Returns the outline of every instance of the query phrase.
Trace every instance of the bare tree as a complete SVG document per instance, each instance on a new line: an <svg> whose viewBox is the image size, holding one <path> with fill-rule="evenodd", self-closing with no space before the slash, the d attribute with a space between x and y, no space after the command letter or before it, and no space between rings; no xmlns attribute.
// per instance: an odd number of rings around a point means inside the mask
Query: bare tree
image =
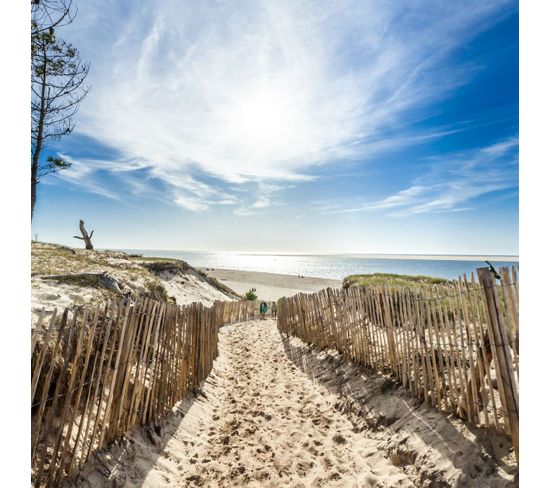
<svg viewBox="0 0 550 488"><path fill-rule="evenodd" d="M51 28L55 29L71 23L76 16L77 10L73 0L31 0L31 19L32 35L47 31Z"/></svg>
<svg viewBox="0 0 550 488"><path fill-rule="evenodd" d="M86 250L92 250L94 249L91 241L91 239L93 235L94 231L93 229L89 235L84 226L84 221L80 219L79 223L79 227L82 235L82 237L78 236L73 236L74 238L79 239L84 241Z"/></svg>
<svg viewBox="0 0 550 488"><path fill-rule="evenodd" d="M71 133L74 128L73 117L77 111L79 104L89 91L89 87L84 82L89 71L89 64L82 60L77 49L69 43L56 37L56 29L71 23L76 15L76 8L72 0L31 0L32 13L31 26L31 78L32 82L31 117L31 220L33 215L36 202L36 189L41 177L71 167L69 163L58 157L41 158L41 154L49 140L58 140L63 136Z"/></svg>

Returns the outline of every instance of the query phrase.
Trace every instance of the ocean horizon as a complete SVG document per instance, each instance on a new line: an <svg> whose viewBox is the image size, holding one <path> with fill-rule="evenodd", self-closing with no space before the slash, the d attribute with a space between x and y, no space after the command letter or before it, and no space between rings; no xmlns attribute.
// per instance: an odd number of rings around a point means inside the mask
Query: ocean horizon
<svg viewBox="0 0 550 488"><path fill-rule="evenodd" d="M417 275L424 275L449 279L454 279L464 274L475 273L477 268L487 266L485 259L489 260L494 267L510 266L519 266L518 256L443 255L405 255L361 254L294 254L247 252L210 252L144 249L119 249L130 254L140 254L146 257L160 257L181 259L198 268L229 269L304 276L340 280L351 274L386 273Z"/></svg>

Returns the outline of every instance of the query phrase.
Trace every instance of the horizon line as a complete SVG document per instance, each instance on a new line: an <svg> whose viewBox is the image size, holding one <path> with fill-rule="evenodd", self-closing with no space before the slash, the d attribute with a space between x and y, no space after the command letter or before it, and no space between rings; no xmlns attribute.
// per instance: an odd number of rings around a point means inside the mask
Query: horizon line
<svg viewBox="0 0 550 488"><path fill-rule="evenodd" d="M476 258L484 258L488 260L515 261L519 261L519 254L506 254L484 253L477 254L459 253L386 253L338 252L316 252L312 253L300 252L264 251L251 251L201 250L179 249L128 248L101 248L97 250L129 251L172 252L210 254L227 254L257 256L334 256L379 258L383 259L388 257L398 259L420 259L428 257L435 258L454 258L455 261L459 258L465 258L462 260L479 260Z"/></svg>

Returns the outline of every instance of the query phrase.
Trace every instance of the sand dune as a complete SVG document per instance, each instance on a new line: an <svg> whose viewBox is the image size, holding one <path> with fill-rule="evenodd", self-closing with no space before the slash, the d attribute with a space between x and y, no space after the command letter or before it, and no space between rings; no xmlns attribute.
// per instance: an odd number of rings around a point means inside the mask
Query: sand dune
<svg viewBox="0 0 550 488"><path fill-rule="evenodd" d="M77 486L86 487L114 486L160 488L188 486L229 487L310 487L513 486L514 469L509 458L509 446L504 439L490 439L408 397L398 388L383 395L381 386L385 379L378 376L367 377L362 370L341 361L336 353L314 352L298 339L283 339L277 331L275 321L268 319L242 323L223 328L220 333L220 356L197 398L181 402L158 433L150 429L135 432L88 463ZM503 446L500 452L494 446Z"/></svg>
<svg viewBox="0 0 550 488"><path fill-rule="evenodd" d="M158 299L173 298L177 304L184 305L199 301L209 307L217 300L231 300L240 298L233 291L216 282L183 261L142 258L115 251L89 251L48 243L32 242L31 308L31 326L35 325L43 308L48 317L56 307L58 311L78 305L103 303L113 298L114 294L91 276L78 278L78 274L89 274L108 273L116 282L122 292L129 292L131 296L148 296ZM57 279L52 279L52 275L57 275Z"/></svg>

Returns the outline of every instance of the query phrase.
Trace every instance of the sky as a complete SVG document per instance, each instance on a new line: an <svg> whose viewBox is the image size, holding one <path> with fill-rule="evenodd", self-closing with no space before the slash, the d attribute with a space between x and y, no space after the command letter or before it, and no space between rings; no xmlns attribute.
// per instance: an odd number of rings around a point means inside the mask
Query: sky
<svg viewBox="0 0 550 488"><path fill-rule="evenodd" d="M32 231L40 240L75 245L79 218L93 230L96 248L115 248L308 253L518 254L518 2L499 0L448 2L426 0L405 2L333 0L320 1L133 1L97 0L79 3L76 21L57 34L74 43L91 65L88 81L92 88L76 116L74 133L49 146L43 156L58 155L72 163L72 168L41 180Z"/></svg>

